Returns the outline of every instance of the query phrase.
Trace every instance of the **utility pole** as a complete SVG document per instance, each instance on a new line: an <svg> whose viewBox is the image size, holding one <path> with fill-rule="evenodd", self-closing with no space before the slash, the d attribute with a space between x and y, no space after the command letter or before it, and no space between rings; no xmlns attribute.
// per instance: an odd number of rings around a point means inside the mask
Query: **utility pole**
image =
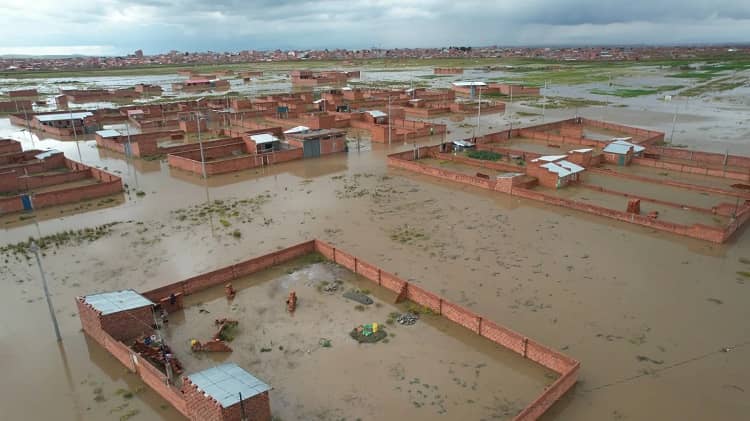
<svg viewBox="0 0 750 421"><path fill-rule="evenodd" d="M73 132L76 145L79 157L79 163L83 163L82 157L78 140L76 128L74 122L73 116L73 112L74 111L70 110L70 121Z"/></svg>
<svg viewBox="0 0 750 421"><path fill-rule="evenodd" d="M205 180L207 178L206 176L205 159L200 130L202 116L200 112L200 101L206 97L202 97L195 100L196 105L195 118L197 129L198 140L201 160L202 176Z"/></svg>
<svg viewBox="0 0 750 421"><path fill-rule="evenodd" d="M24 119L26 123L26 129L28 134L31 141L32 147L35 147L34 143L33 134L31 131L30 125L26 108L24 107L23 106Z"/></svg>
<svg viewBox="0 0 750 421"><path fill-rule="evenodd" d="M61 342L62 340L58 324L54 310L51 300L48 288L47 280L43 269L39 252L39 248L36 242L32 241L30 245L30 249L35 255L37 263L40 273L42 281L44 293L54 328L55 333L57 342Z"/></svg>
<svg viewBox="0 0 750 421"><path fill-rule="evenodd" d="M128 152L127 154L128 160L132 165L134 177L134 179L136 186L136 190L137 188L138 190L139 186L137 175L137 170L134 163L132 159L132 149L131 136L129 130L129 122L126 123L126 128L128 148Z"/></svg>
<svg viewBox="0 0 750 421"><path fill-rule="evenodd" d="M544 84L543 102L542 105L542 121L544 124L545 120L546 100L546 91L548 87L547 82L545 79Z"/></svg>
<svg viewBox="0 0 750 421"><path fill-rule="evenodd" d="M675 102L675 109L673 117L672 128L670 135L669 143L671 144L673 140L674 133L676 128L677 117L678 111L678 104L679 103Z"/></svg>
<svg viewBox="0 0 750 421"><path fill-rule="evenodd" d="M481 129L480 122L481 114L481 86L478 87L479 92L478 97L478 108L477 119L474 131L474 140L476 143L476 136L477 128ZM479 129L480 133L481 135L481 130L480 131Z"/></svg>
<svg viewBox="0 0 750 421"><path fill-rule="evenodd" d="M392 125L391 120L391 97L389 94L388 99L388 143L390 146L391 142Z"/></svg>

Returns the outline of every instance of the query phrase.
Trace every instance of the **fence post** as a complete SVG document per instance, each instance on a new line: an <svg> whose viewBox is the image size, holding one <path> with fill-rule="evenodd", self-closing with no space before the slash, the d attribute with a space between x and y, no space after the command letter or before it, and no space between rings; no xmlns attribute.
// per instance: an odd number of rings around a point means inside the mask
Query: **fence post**
<svg viewBox="0 0 750 421"><path fill-rule="evenodd" d="M528 338L529 337L524 337L523 342L523 357L526 358L527 358L528 339Z"/></svg>

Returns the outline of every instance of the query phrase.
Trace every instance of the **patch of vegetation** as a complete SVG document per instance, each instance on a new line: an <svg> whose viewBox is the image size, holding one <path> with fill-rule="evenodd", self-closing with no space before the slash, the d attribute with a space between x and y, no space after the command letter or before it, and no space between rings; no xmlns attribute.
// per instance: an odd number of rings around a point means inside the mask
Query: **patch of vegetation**
<svg viewBox="0 0 750 421"><path fill-rule="evenodd" d="M502 154L496 152L483 150L469 150L465 152L466 156L473 159L493 161L497 161L502 158Z"/></svg>
<svg viewBox="0 0 750 421"><path fill-rule="evenodd" d="M430 315L435 314L431 308L414 303L409 303L407 307L407 311L414 314L421 315Z"/></svg>
<svg viewBox="0 0 750 421"><path fill-rule="evenodd" d="M242 234L240 230L239 229L235 229L232 233L232 235L233 237L238 239L242 237Z"/></svg>
<svg viewBox="0 0 750 421"><path fill-rule="evenodd" d="M690 97L699 96L706 93L717 92L721 92L730 90L747 85L749 80L746 78L737 78L727 77L718 79L702 84L686 89L680 92L680 95Z"/></svg>
<svg viewBox="0 0 750 421"><path fill-rule="evenodd" d="M429 236L422 230L416 227L409 226L408 224L404 224L394 229L390 236L391 239L402 244L412 244L418 241L421 241L429 239Z"/></svg>
<svg viewBox="0 0 750 421"><path fill-rule="evenodd" d="M120 416L120 421L125 421L137 415L140 411L137 409L132 409Z"/></svg>
<svg viewBox="0 0 750 421"><path fill-rule="evenodd" d="M136 196L141 197L145 196L147 194L143 191L140 190L136 192Z"/></svg>
<svg viewBox="0 0 750 421"><path fill-rule="evenodd" d="M590 90L590 93L600 95L616 96L623 98L629 98L648 95L657 94L664 92L672 91L684 88L684 85L661 85L663 86L636 88L618 88L613 90L595 89Z"/></svg>
<svg viewBox="0 0 750 421"><path fill-rule="evenodd" d="M607 104L607 102L581 98L557 97L547 97L546 103L543 103L544 99L538 99L535 101L527 103L528 106L538 108L559 109L579 107L580 108L594 106L603 106Z"/></svg>
<svg viewBox="0 0 750 421"><path fill-rule="evenodd" d="M39 238L30 237L27 241L7 245L0 247L0 254L12 254L18 257L30 258L31 251L29 247L34 240L42 251L58 248L69 245L78 245L95 241L112 233L112 228L121 222L114 222L90 228L86 228L74 231L75 230L64 231Z"/></svg>

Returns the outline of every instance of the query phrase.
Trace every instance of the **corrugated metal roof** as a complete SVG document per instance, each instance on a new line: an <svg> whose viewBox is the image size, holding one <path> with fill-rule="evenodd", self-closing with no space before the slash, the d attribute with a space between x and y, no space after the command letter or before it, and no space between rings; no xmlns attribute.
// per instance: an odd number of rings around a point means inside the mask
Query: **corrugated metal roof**
<svg viewBox="0 0 750 421"><path fill-rule="evenodd" d="M38 154L34 156L34 158L39 160L43 160L51 156L59 154L61 154L64 152L55 149L51 149L44 152Z"/></svg>
<svg viewBox="0 0 750 421"><path fill-rule="evenodd" d="M570 150L569 153L584 153L588 152L593 151L593 148L582 148L584 149L580 149Z"/></svg>
<svg viewBox="0 0 750 421"><path fill-rule="evenodd" d="M567 157L567 155L551 155L549 156L541 156L537 158L532 160L532 162L537 162L541 161L546 162L552 162L557 161L563 159Z"/></svg>
<svg viewBox="0 0 750 421"><path fill-rule="evenodd" d="M309 127L305 126L298 126L294 127L283 132L286 134L300 133L303 132L308 131L311 129Z"/></svg>
<svg viewBox="0 0 750 421"><path fill-rule="evenodd" d="M122 135L119 131L112 129L104 129L106 130L102 130L96 131L96 135L97 135L103 138L107 138L118 137Z"/></svg>
<svg viewBox="0 0 750 421"><path fill-rule="evenodd" d="M38 115L35 116L37 120L41 122L58 121L68 120L75 119L82 119L86 117L93 116L92 112L74 112L72 113L61 113Z"/></svg>
<svg viewBox="0 0 750 421"><path fill-rule="evenodd" d="M461 81L457 82L453 82L453 85L459 87L483 86L487 86L486 82L473 81Z"/></svg>
<svg viewBox="0 0 750 421"><path fill-rule="evenodd" d="M608 153L623 154L623 155L627 154L628 150L632 147L634 153L639 153L645 150L645 147L623 140L614 140L607 145L603 150L603 151Z"/></svg>
<svg viewBox="0 0 750 421"><path fill-rule="evenodd" d="M271 134L265 133L261 134L251 135L250 138L252 140L257 144L260 144L278 141L281 140Z"/></svg>
<svg viewBox="0 0 750 421"><path fill-rule="evenodd" d="M371 110L366 112L375 118L386 117L387 115L387 114L381 111L377 110Z"/></svg>
<svg viewBox="0 0 750 421"><path fill-rule="evenodd" d="M458 139L460 140L453 140L452 142L453 144L461 147L468 148L474 147L474 144L468 141L462 140Z"/></svg>
<svg viewBox="0 0 750 421"><path fill-rule="evenodd" d="M239 402L241 393L243 400L247 399L267 391L271 389L269 385L258 379L234 363L226 363L188 376L191 382L206 394L220 403L223 408L227 408Z"/></svg>
<svg viewBox="0 0 750 421"><path fill-rule="evenodd" d="M84 296L84 301L89 304L104 315L106 315L153 305L155 304L132 289L108 292Z"/></svg>
<svg viewBox="0 0 750 421"><path fill-rule="evenodd" d="M541 165L541 167L546 169L549 171L557 174L559 178L565 177L570 175L584 171L584 168L578 165L573 163L566 160L560 160L562 161L551 162Z"/></svg>

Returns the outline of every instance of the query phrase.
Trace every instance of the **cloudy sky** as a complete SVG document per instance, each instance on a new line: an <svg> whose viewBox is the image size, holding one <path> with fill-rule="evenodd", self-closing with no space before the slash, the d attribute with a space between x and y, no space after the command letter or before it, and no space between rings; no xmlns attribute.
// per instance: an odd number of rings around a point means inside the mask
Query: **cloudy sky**
<svg viewBox="0 0 750 421"><path fill-rule="evenodd" d="M139 48L150 54L174 50L187 51L237 51L247 49L276 49L403 47L437 47L449 45L523 45L658 44L750 42L750 0L630 0L626 1L584 0L327 0L312 1L290 0L0 0L0 25L3 29L0 54L124 54Z"/></svg>

